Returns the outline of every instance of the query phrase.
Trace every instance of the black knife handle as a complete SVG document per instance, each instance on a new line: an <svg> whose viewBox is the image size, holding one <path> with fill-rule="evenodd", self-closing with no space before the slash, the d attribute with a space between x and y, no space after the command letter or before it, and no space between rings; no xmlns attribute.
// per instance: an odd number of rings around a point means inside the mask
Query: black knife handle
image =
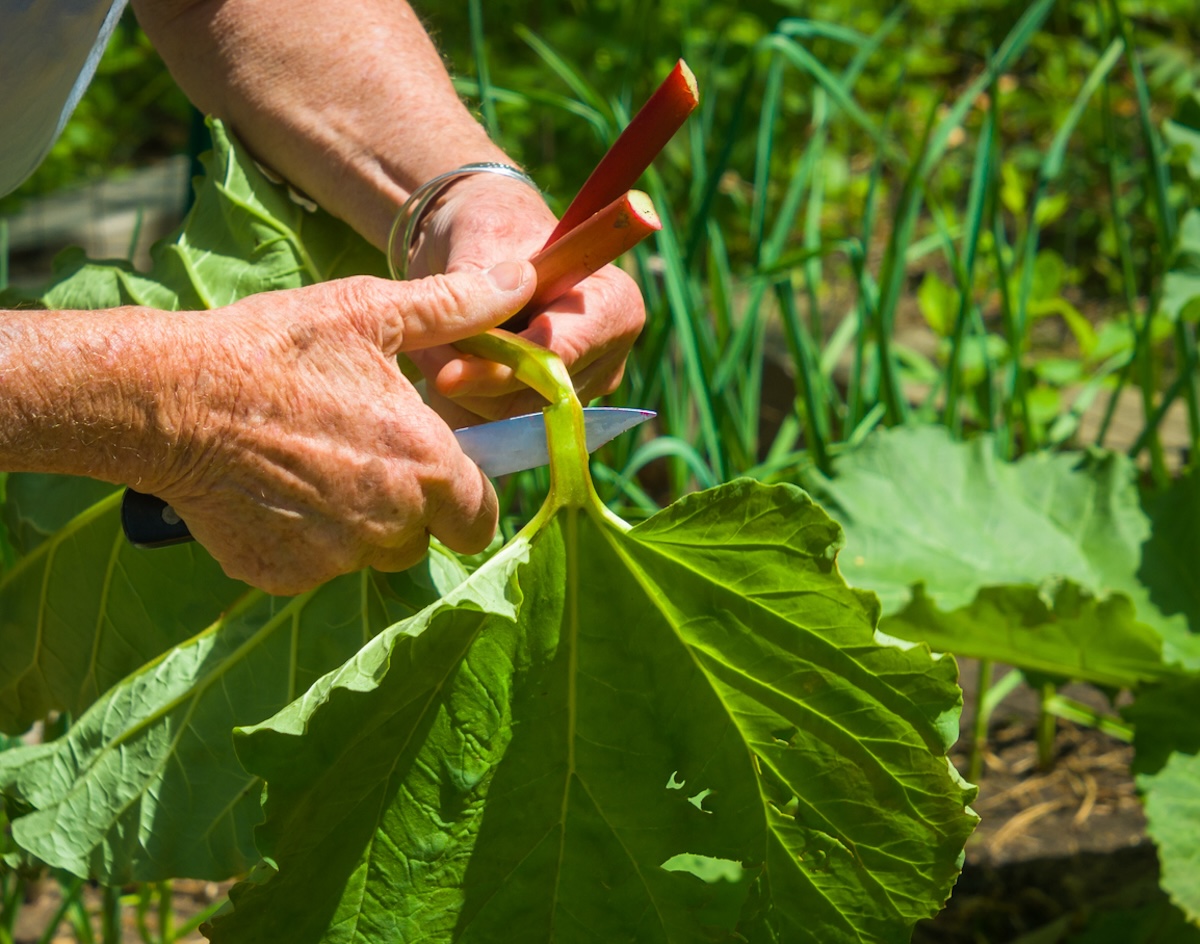
<svg viewBox="0 0 1200 944"><path fill-rule="evenodd" d="M133 545L140 548L158 548L195 540L186 524L168 503L157 497L127 488L122 499L121 522L127 540Z"/></svg>

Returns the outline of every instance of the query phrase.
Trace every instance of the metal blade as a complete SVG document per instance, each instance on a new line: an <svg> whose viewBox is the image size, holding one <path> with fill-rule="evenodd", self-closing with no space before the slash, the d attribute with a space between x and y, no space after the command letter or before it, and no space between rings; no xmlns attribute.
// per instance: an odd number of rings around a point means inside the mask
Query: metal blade
<svg viewBox="0 0 1200 944"><path fill-rule="evenodd" d="M454 433L462 450L490 477L542 466L550 463L543 414L539 412L474 426L457 429ZM621 433L655 416L653 411L622 408L590 407L584 409L588 453L592 452Z"/></svg>

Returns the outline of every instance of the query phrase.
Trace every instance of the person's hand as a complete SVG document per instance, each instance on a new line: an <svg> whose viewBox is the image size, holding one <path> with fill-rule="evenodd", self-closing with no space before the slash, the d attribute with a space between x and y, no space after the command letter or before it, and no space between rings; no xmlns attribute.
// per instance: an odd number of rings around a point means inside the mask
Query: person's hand
<svg viewBox="0 0 1200 944"><path fill-rule="evenodd" d="M334 576L369 565L388 572L410 567L425 554L430 533L454 550L470 554L485 549L495 530L498 502L487 478L461 451L448 426L427 406L399 370L394 355L476 334L510 317L531 295L535 281L532 265L507 262L489 272L479 269L403 283L357 277L296 290L254 295L221 310L170 315L170 356L153 370L173 395L158 432L172 443L171 460L130 484L167 500L229 574L275 594L296 594Z"/></svg>
<svg viewBox="0 0 1200 944"><path fill-rule="evenodd" d="M492 174L478 174L456 181L423 217L409 270L412 275L476 271L504 258L528 258L541 249L557 221L537 193L523 183ZM644 303L635 282L618 268L610 264L532 318L522 336L557 353L570 371L579 397L584 403L615 390L622 377L627 356L645 321ZM454 427L530 412L544 405L542 398L516 381L508 367L462 354L451 347L436 347L410 355L428 381L427 399Z"/></svg>

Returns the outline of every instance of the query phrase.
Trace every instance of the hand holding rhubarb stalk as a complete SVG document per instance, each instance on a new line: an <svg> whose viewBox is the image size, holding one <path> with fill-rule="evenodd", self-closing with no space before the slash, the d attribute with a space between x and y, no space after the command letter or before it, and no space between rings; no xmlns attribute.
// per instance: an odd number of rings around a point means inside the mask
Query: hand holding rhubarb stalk
<svg viewBox="0 0 1200 944"><path fill-rule="evenodd" d="M539 197L522 184L490 174L463 179L450 188L423 223L410 271L415 275L480 267L520 254L529 255L539 274L539 288L533 300L505 326L558 353L571 372L583 402L613 391L622 377L625 359L644 322L644 306L636 286L620 269L607 264L661 226L646 194L629 190L699 102L694 76L681 60L617 139L557 224ZM509 368L446 348L414 353L413 358L429 380L430 403L454 426L536 410L543 400L515 381Z"/></svg>

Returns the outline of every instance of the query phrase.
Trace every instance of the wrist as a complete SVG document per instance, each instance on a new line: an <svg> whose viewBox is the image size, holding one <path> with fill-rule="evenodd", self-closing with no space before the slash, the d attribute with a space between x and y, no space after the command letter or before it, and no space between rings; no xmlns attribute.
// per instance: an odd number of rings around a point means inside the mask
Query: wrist
<svg viewBox="0 0 1200 944"><path fill-rule="evenodd" d="M0 312L0 392L5 406L0 421L0 468L15 471L36 471L83 475L153 491L177 460L183 436L181 402L188 386L179 372L180 360L174 335L179 314L132 307L102 311Z"/></svg>
<svg viewBox="0 0 1200 944"><path fill-rule="evenodd" d="M416 277L438 272L471 268L484 268L503 260L528 259L541 249L558 222L538 191L522 182L494 175L478 174L458 180L427 208L410 247L410 276Z"/></svg>
<svg viewBox="0 0 1200 944"><path fill-rule="evenodd" d="M414 189L397 213L391 225L386 250L390 271L393 278L401 280L408 278L410 259L427 216L446 212L446 207L454 204L449 192L455 188L471 191L474 182L475 199L491 202L497 192L505 194L507 185L515 183L537 195L540 204L540 191L534 181L520 169L507 162L472 162L435 176Z"/></svg>

